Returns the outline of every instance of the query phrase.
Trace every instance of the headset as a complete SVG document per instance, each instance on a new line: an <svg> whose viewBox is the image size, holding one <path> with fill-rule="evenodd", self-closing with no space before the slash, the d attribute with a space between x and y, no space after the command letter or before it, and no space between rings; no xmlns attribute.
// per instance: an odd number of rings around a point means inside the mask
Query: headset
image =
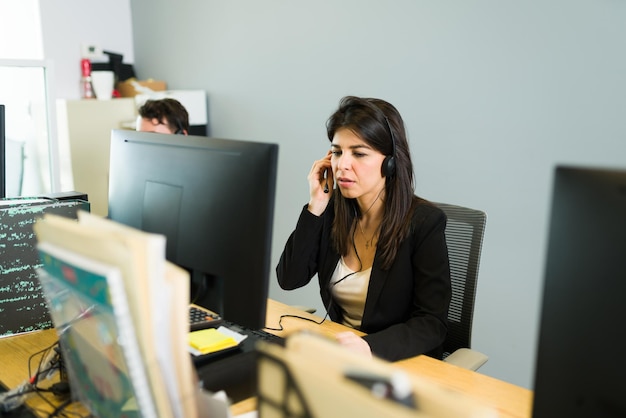
<svg viewBox="0 0 626 418"><path fill-rule="evenodd" d="M176 129L175 134L185 135L183 134L185 133L184 131L182 123L180 120L177 120L177 131Z"/></svg>
<svg viewBox="0 0 626 418"><path fill-rule="evenodd" d="M390 156L386 156L382 164L382 172L383 176L391 178L395 175L396 169L396 159L395 161L396 153L396 146L395 137L393 131L389 122L388 118L383 114L386 122L386 124L390 134L392 145L392 153Z"/></svg>
<svg viewBox="0 0 626 418"><path fill-rule="evenodd" d="M386 156L382 164L381 168L383 176L390 178L394 176L396 172L396 143L394 134L387 116L382 109L381 109L373 103L368 100L365 100L365 103L376 112L380 114L384 118L386 126L389 132L392 144L392 154Z"/></svg>

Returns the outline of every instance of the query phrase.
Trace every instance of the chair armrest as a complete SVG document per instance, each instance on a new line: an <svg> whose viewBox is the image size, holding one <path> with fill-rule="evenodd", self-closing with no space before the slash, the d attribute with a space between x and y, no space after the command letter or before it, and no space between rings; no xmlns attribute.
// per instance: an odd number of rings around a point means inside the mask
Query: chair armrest
<svg viewBox="0 0 626 418"><path fill-rule="evenodd" d="M467 348L460 348L454 352L444 359L444 363L445 362L456 365L460 367L475 371L479 369L482 365L486 363L489 357L478 351Z"/></svg>

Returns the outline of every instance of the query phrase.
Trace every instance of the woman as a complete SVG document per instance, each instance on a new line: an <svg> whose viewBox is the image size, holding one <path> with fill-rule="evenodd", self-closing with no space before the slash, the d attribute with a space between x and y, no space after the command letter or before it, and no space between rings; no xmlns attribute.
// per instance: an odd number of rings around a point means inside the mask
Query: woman
<svg viewBox="0 0 626 418"><path fill-rule="evenodd" d="M351 332L338 335L338 342L356 351L393 361L422 354L440 358L447 331L447 316L451 293L448 254L444 233L446 222L445 213L430 203L413 194L413 169L403 121L395 107L383 100L350 96L342 99L339 108L327 121L327 132L332 148L326 157L314 162L308 177L311 198L300 215L296 228L289 238L277 267L278 280L281 287L288 290L305 286L317 273L321 297L331 319L367 333L363 338Z"/></svg>

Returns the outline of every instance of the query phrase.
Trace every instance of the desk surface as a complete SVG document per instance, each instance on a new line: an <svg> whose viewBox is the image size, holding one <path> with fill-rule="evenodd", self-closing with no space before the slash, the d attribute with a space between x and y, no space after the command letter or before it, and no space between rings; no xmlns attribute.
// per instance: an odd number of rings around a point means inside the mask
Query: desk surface
<svg viewBox="0 0 626 418"><path fill-rule="evenodd" d="M394 363L399 367L448 388L468 393L480 401L497 409L502 417L531 418L532 406L532 391L479 373L468 370L425 356L418 356ZM17 386L28 377L28 362L30 355L54 343L57 338L55 330L46 330L0 339L0 354L3 360L3 366L0 372L0 382L10 388ZM309 330L331 336L349 328L327 320L320 324L293 317L284 317L284 315L294 315L310 319L316 322L321 321L321 317L306 313L273 300L269 300L267 312L267 327L272 328L282 328L284 331L270 331L284 337L301 330ZM254 398L233 405L232 412L236 414L254 409ZM49 412L53 409L39 398L31 396L28 405L39 410Z"/></svg>
<svg viewBox="0 0 626 418"><path fill-rule="evenodd" d="M470 394L480 401L497 409L502 417L529 418L532 414L532 391L494 378L422 355L394 363L409 372L431 380L442 386ZM302 330L318 332L331 336L341 331L352 330L342 325L326 320L322 325L296 318L284 317L280 320L284 331L270 331L282 336L287 336L292 333ZM270 300L268 304L267 317L267 326L271 328L280 328L279 321L281 315L290 314L308 318L318 322L322 319L318 316L306 313L276 301Z"/></svg>
<svg viewBox="0 0 626 418"><path fill-rule="evenodd" d="M0 339L0 356L3 360L3 364L0 370L0 383L10 389L18 386L28 379L29 361L31 356L53 345L58 339L55 329L47 329L13 336ZM42 396L30 396L27 401L27 405L39 416L49 416L60 402L52 393L41 393ZM88 416L86 409L75 403L64 409L66 413L76 412L78 416ZM36 370L40 356L37 356L31 363L32 371ZM40 382L40 387L46 387L54 382Z"/></svg>

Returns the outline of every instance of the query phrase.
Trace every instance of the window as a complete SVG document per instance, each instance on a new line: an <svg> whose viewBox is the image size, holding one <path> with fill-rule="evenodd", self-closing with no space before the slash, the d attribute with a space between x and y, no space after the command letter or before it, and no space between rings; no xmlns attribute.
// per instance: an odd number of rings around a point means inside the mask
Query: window
<svg viewBox="0 0 626 418"><path fill-rule="evenodd" d="M39 0L0 0L0 59L35 60L39 60L44 59L42 33L42 28L40 16Z"/></svg>
<svg viewBox="0 0 626 418"><path fill-rule="evenodd" d="M58 151L56 145L56 135L54 109L50 87L52 81L50 64L44 61L41 21L38 0L0 0L0 39L5 40L0 43L0 104L5 105L6 157L6 197L29 196L59 190Z"/></svg>

